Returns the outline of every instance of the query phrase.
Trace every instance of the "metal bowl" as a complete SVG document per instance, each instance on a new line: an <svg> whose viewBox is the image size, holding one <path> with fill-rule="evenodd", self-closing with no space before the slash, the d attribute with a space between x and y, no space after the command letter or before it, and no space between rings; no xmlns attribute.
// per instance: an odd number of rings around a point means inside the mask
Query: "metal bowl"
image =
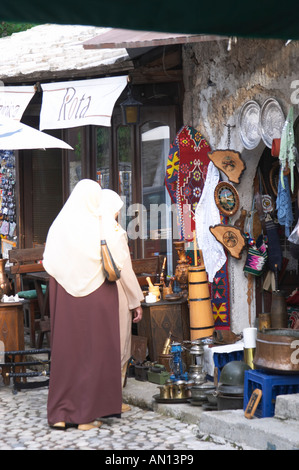
<svg viewBox="0 0 299 470"><path fill-rule="evenodd" d="M190 387L192 399L194 399L207 400L209 392L213 391L214 393L215 389L215 386L212 384L206 383L202 383L204 384L192 386L191 389Z"/></svg>

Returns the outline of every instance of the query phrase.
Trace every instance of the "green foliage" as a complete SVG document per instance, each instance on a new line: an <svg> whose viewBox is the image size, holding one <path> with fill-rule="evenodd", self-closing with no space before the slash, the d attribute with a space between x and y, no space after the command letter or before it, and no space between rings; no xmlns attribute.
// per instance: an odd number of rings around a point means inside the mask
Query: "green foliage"
<svg viewBox="0 0 299 470"><path fill-rule="evenodd" d="M14 33L20 32L31 28L36 25L35 24L27 23L14 23L6 22L2 21L1 23L0 21L0 38L12 35Z"/></svg>

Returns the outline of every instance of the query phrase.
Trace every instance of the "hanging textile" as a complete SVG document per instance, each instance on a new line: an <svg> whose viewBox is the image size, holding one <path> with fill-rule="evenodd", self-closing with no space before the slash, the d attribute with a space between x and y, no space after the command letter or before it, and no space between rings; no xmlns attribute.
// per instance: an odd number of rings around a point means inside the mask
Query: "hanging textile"
<svg viewBox="0 0 299 470"><path fill-rule="evenodd" d="M290 191L288 179L288 175L281 175L282 179L279 177L278 186L278 192L276 201L277 215L278 220L279 224L285 226L285 236L289 237L290 233L290 229L292 225L293 221L292 204ZM281 174L284 171L281 169Z"/></svg>
<svg viewBox="0 0 299 470"><path fill-rule="evenodd" d="M176 204L176 199L177 183L179 167L179 146L177 140L177 136L175 140L171 145L169 153L166 166L166 171L165 184L168 192L172 201L172 202Z"/></svg>
<svg viewBox="0 0 299 470"><path fill-rule="evenodd" d="M219 171L211 161L208 167L207 175L202 195L197 205L195 212L196 233L197 237L198 248L202 251L205 268L208 275L209 282L212 282L216 274L222 267L225 263L227 258L223 247L221 243L219 243L209 229L210 226L214 226L220 223L220 214L215 202L214 193L216 187L219 181L220 174Z"/></svg>
<svg viewBox="0 0 299 470"><path fill-rule="evenodd" d="M195 210L202 193L205 182L208 166L210 162L209 158L207 154L211 150L210 147L199 131L189 126L184 126L178 134L179 156L179 167L177 185L177 201L179 221L181 226L183 239L186 241L192 241L195 228Z"/></svg>
<svg viewBox="0 0 299 470"><path fill-rule="evenodd" d="M210 295L214 320L214 324L215 330L230 330L230 289L229 284L228 261L226 261L222 267L215 275L213 282L209 283ZM194 266L194 250L186 250L186 256L189 263ZM221 223L224 225L228 223L228 218L222 215L221 216ZM197 257L200 260L200 254L198 250Z"/></svg>
<svg viewBox="0 0 299 470"><path fill-rule="evenodd" d="M209 146L198 131L188 126L183 126L176 136L175 140L170 147L166 168L165 185L173 203L178 204L182 209L182 198L178 203L178 196L183 193L188 193L191 189L193 184L197 197L197 201L193 199L193 211L191 211L190 200L186 206L189 210L189 220L193 220L190 231L191 239L193 241L193 233L192 228L195 229L195 215L197 204L201 197L206 179L208 168L210 161L207 155L209 150ZM230 308L229 285L228 264L227 259L215 276L210 285L212 307L215 325L215 329L230 329ZM194 249L186 249L186 255L190 264L194 265ZM183 232L183 226L180 224L181 232L181 239L185 239ZM221 215L221 223L227 223L226 218ZM195 170L194 175L191 174L192 166ZM185 221L180 218L180 223ZM199 157L193 159L192 156ZM197 187L194 183L198 183Z"/></svg>
<svg viewBox="0 0 299 470"><path fill-rule="evenodd" d="M215 329L218 330L222 329L223 330L230 329L230 296L229 283L228 264L227 260L222 267L216 274L213 281L210 285L210 289L212 302L212 307L214 319Z"/></svg>
<svg viewBox="0 0 299 470"><path fill-rule="evenodd" d="M280 150L279 155L280 167L281 165L280 179L283 189L285 189L285 179L283 176L283 171L289 168L291 176L291 191L294 192L294 169L296 161L296 151L293 126L294 122L293 113L293 107L291 107L288 114L287 118L284 124L281 136Z"/></svg>

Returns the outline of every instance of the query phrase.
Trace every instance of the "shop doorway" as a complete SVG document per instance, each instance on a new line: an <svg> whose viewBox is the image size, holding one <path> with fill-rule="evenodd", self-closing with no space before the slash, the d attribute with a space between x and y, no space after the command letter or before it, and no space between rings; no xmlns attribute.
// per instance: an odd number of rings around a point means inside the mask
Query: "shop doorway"
<svg viewBox="0 0 299 470"><path fill-rule="evenodd" d="M116 186L118 192L124 199L124 206L120 221L128 232L130 248L133 258L145 258L162 255L167 257L168 274L172 274L173 218L172 204L164 183L167 159L169 152L170 144L174 138L177 128L175 106L142 109L141 116L141 121L138 127L130 128L119 125L116 132L118 179Z"/></svg>
<svg viewBox="0 0 299 470"><path fill-rule="evenodd" d="M18 193L19 215L18 222L19 246L24 248L45 242L48 229L75 185L82 177L97 180L103 188L113 189L124 198L124 207L120 219L122 225L130 233L129 242L132 258L141 258L159 255L167 256L167 264L170 275L172 271L172 247L173 217L170 208L171 202L164 184L166 165L170 144L173 141L180 123L176 120L179 115L177 104L165 106L143 106L141 110L141 120L137 126L123 126L119 107L115 108L112 120L111 127L88 126L54 131L55 136L64 139L73 147L75 151L64 151L60 149L28 151L19 152L18 165Z"/></svg>

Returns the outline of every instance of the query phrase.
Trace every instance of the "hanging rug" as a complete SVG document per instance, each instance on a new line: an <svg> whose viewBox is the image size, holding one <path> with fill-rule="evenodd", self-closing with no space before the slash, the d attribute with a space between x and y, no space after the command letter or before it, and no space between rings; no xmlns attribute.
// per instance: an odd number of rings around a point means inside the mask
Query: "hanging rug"
<svg viewBox="0 0 299 470"><path fill-rule="evenodd" d="M210 160L207 153L211 150L209 145L199 131L189 126L184 126L178 134L179 156L179 166L177 186L177 196L178 216L182 231L183 238L186 242L193 240L193 233L195 229L195 210L202 193Z"/></svg>

